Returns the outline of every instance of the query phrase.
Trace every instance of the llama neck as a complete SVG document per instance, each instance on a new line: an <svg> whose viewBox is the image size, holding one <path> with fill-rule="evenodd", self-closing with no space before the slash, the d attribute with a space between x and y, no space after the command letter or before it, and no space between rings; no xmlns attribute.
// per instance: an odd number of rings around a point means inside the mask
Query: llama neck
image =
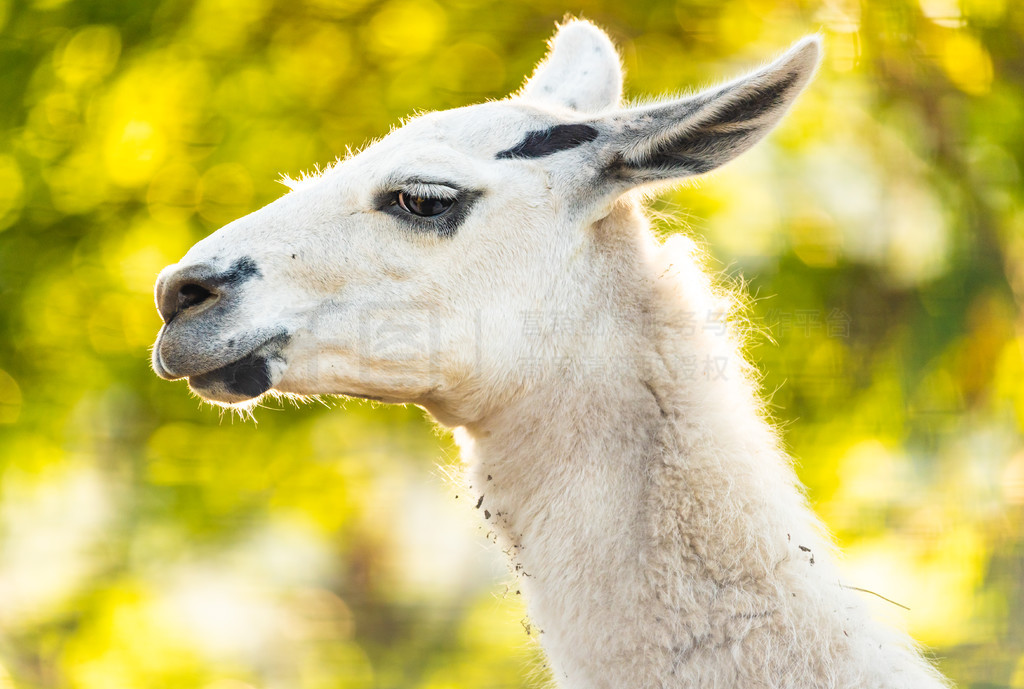
<svg viewBox="0 0 1024 689"><path fill-rule="evenodd" d="M640 562L645 543L645 512L651 464L664 420L653 394L639 381L601 379L587 386L574 385L569 377L543 395L539 392L466 432L459 441L471 464L472 484L480 496L479 508L497 536L500 547L508 554L529 607L530 616L555 670L593 688L592 670L577 651L606 652L614 646L623 623L610 618L617 612L636 610Z"/></svg>
<svg viewBox="0 0 1024 689"><path fill-rule="evenodd" d="M579 347L535 382L528 392L483 420L467 426L460 441L472 467L472 484L481 496L480 506L512 561L543 643L564 687L656 686L666 669L653 648L670 649L708 634L728 637L729 619L716 618L716 605L724 599L730 615L762 615L766 606L757 592L776 566L803 546L816 549L819 561L827 559L788 466L778 452L771 429L762 421L738 351L726 330L719 302L688 250L669 261L641 226L631 235L620 227L614 232L636 239L632 245L615 249L634 264L618 272L636 274L600 310L612 310L617 329L603 337L578 338Z"/></svg>
<svg viewBox="0 0 1024 689"><path fill-rule="evenodd" d="M858 687L862 686L945 687L904 636L871 622L859 597L839 585L830 544L806 503L793 472L761 410L742 356L724 321L725 305L716 295L688 245L657 247L636 210L626 207L608 218L616 227L591 227L598 242L619 242L618 247L599 246L593 267L605 256L622 259L612 270L593 272L614 288L606 300L596 299L591 319L609 318L604 336L576 337L560 364L534 377L515 398L457 433L484 515L513 564L558 685L564 689L662 689L745 686Z"/></svg>

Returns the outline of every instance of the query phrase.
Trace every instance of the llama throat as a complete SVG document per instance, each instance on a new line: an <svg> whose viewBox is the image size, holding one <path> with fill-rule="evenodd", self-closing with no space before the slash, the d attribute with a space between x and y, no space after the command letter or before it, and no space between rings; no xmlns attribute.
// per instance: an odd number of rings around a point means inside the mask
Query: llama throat
<svg viewBox="0 0 1024 689"><path fill-rule="evenodd" d="M640 203L650 188L702 174L738 157L770 132L813 76L822 52L816 36L802 40L774 62L746 76L693 95L624 108L619 57L608 36L589 22L573 20L560 27L545 58L520 92L504 100L419 116L357 154L314 176L293 182L291 193L203 239L158 278L155 299L164 323L153 351L153 368L165 379L187 378L193 391L215 404L251 404L266 394L345 394L426 407L441 424L456 428L486 520L493 524L512 560L556 680L562 689L666 689L732 687L939 687L947 685L905 635L871 621L861 595L842 586L831 548L769 423L729 322L730 298L714 289L687 239L655 240ZM558 315L559 328L524 328L524 314ZM423 332L412 346L387 334Z"/></svg>

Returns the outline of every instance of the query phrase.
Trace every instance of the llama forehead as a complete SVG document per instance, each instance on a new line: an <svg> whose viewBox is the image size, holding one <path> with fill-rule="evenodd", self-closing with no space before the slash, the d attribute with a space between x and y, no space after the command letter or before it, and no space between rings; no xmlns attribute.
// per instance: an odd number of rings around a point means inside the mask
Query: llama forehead
<svg viewBox="0 0 1024 689"><path fill-rule="evenodd" d="M516 163L521 160L543 158L545 168L565 167L566 171L577 168L578 160L553 155L579 147L597 137L597 130L585 125L569 124L546 109L509 101L501 101L424 114L412 119L357 154L310 178L287 180L294 196L323 197L336 211L342 213L373 204L377 195L390 191L399 191L408 183L434 183L477 192L510 187L524 191L543 183L544 177L529 172L527 168Z"/></svg>
<svg viewBox="0 0 1024 689"><path fill-rule="evenodd" d="M479 104L451 110L429 113L413 119L377 144L390 150L400 149L406 155L417 156L417 148L433 145L446 146L457 152L485 161L502 160L512 158L539 158L576 147L596 138L597 130L589 124L566 122L563 113L529 104L512 101L502 101Z"/></svg>

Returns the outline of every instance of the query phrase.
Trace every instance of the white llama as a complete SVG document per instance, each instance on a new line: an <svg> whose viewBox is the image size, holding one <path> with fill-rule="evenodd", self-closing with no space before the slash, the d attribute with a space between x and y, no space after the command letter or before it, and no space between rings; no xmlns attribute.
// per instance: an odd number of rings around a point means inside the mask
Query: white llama
<svg viewBox="0 0 1024 689"><path fill-rule="evenodd" d="M744 359L727 328L693 327L693 318L725 313L729 301L713 289L685 239L659 243L648 228L638 190L709 171L747 150L776 124L815 72L821 48L815 36L801 41L774 63L745 77L691 96L622 108L620 59L606 34L578 19L561 26L546 57L519 93L505 100L421 116L316 177L299 180L286 196L209 236L161 274L155 292L164 324L153 351L153 367L164 379L188 378L192 390L210 401L237 405L267 393L344 394L423 406L441 423L455 428L484 512L510 553L558 684L565 689L655 689L735 687L941 687L947 684L906 637L869 620L862 595L841 586L832 551L764 414ZM558 328L529 320L558 314Z"/></svg>

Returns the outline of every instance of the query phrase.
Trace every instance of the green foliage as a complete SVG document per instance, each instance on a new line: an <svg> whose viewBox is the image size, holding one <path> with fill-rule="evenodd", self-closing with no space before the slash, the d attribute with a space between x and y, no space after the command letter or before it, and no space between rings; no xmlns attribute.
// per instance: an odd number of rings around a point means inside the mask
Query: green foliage
<svg viewBox="0 0 1024 689"><path fill-rule="evenodd" d="M517 87L566 9L608 27L623 51L632 97L686 88L736 74L812 30L825 32L827 57L821 75L776 135L722 172L657 200L660 230L698 235L721 268L746 279L760 336L751 350L812 500L847 551L848 584L877 591L912 608L880 607L933 648L944 670L966 687L1024 686L1024 321L1024 195L1020 184L1024 147L1024 6L1005 0L730 0L527 2L400 0L139 0L6 0L0 6L0 686L23 689L416 687L438 689L538 686L545 676L518 597L495 552L481 552L479 530L459 488L442 478L458 460L451 441L435 435L419 410L345 402L344 408L256 409L259 427L202 405L149 371L148 350L159 325L151 297L155 274L211 230L280 196L279 176L325 165L413 113L501 97Z"/></svg>

